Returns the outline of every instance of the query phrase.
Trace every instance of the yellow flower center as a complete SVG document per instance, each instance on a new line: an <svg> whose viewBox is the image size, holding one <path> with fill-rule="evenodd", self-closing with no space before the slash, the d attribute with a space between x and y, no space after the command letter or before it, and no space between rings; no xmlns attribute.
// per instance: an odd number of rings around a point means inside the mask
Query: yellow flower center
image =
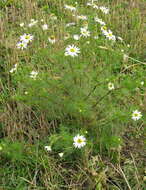
<svg viewBox="0 0 146 190"><path fill-rule="evenodd" d="M78 139L77 142L78 143L80 144L84 141L82 139Z"/></svg>
<svg viewBox="0 0 146 190"><path fill-rule="evenodd" d="M25 39L30 39L30 36L26 36Z"/></svg>
<svg viewBox="0 0 146 190"><path fill-rule="evenodd" d="M102 27L103 30L107 30L107 27L105 26Z"/></svg>
<svg viewBox="0 0 146 190"><path fill-rule="evenodd" d="M72 48L71 47L70 52L75 52L75 50L76 49Z"/></svg>
<svg viewBox="0 0 146 190"><path fill-rule="evenodd" d="M51 40L55 40L55 37L53 36L50 37Z"/></svg>
<svg viewBox="0 0 146 190"><path fill-rule="evenodd" d="M112 33L109 33L109 36L112 36Z"/></svg>
<svg viewBox="0 0 146 190"><path fill-rule="evenodd" d="M135 112L134 117L137 117L139 115L136 113Z"/></svg>

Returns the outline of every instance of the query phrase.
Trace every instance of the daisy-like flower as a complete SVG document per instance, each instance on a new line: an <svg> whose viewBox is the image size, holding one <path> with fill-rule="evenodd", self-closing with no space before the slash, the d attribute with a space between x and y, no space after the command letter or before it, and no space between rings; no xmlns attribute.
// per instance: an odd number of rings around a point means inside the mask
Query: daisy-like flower
<svg viewBox="0 0 146 190"><path fill-rule="evenodd" d="M98 23L104 26L105 24L105 23L101 18L100 20L97 16L94 18L95 22L99 22Z"/></svg>
<svg viewBox="0 0 146 190"><path fill-rule="evenodd" d="M88 28L80 28L80 30L81 36L86 37L86 38L90 36L90 31L86 29Z"/></svg>
<svg viewBox="0 0 146 190"><path fill-rule="evenodd" d="M51 146L45 146L44 148L49 152L53 151L52 150Z"/></svg>
<svg viewBox="0 0 146 190"><path fill-rule="evenodd" d="M140 119L142 116L141 112L138 111L138 110L134 110L136 111L133 111L132 115L132 119L135 121Z"/></svg>
<svg viewBox="0 0 146 190"><path fill-rule="evenodd" d="M75 7L71 5L64 5L64 8L69 10L72 11L76 11L76 7Z"/></svg>
<svg viewBox="0 0 146 190"><path fill-rule="evenodd" d="M63 157L64 153L62 152L58 154L60 156L58 157Z"/></svg>
<svg viewBox="0 0 146 190"><path fill-rule="evenodd" d="M107 30L109 31L103 31L104 35L110 40L111 40L115 41L116 39L115 34L114 36L111 30Z"/></svg>
<svg viewBox="0 0 146 190"><path fill-rule="evenodd" d="M19 42L16 44L16 46L18 49L22 49L22 50L27 48L27 43L23 41Z"/></svg>
<svg viewBox="0 0 146 190"><path fill-rule="evenodd" d="M88 19L86 15L77 15L76 18L82 20L87 20Z"/></svg>
<svg viewBox="0 0 146 190"><path fill-rule="evenodd" d="M77 34L73 35L73 37L74 40L79 40L80 38L81 37Z"/></svg>
<svg viewBox="0 0 146 190"><path fill-rule="evenodd" d="M68 45L65 50L65 56L69 56L74 57L78 56L79 52L80 54L80 49L74 45Z"/></svg>
<svg viewBox="0 0 146 190"><path fill-rule="evenodd" d="M22 34L24 35L20 36L20 41L27 43L31 42L32 41L34 37L30 34Z"/></svg>
<svg viewBox="0 0 146 190"><path fill-rule="evenodd" d="M54 44L56 41L56 39L54 35L53 35L48 38L48 39L50 43Z"/></svg>
<svg viewBox="0 0 146 190"><path fill-rule="evenodd" d="M86 138L83 136L78 134L78 135L73 138L74 143L72 144L76 147L74 148L81 148L85 146L86 144Z"/></svg>
<svg viewBox="0 0 146 190"><path fill-rule="evenodd" d="M110 90L114 90L115 89L114 84L110 82L109 84L108 82L108 89Z"/></svg>
<svg viewBox="0 0 146 190"><path fill-rule="evenodd" d="M108 14L109 13L109 9L107 7L101 6L99 8L104 14Z"/></svg>
<svg viewBox="0 0 146 190"><path fill-rule="evenodd" d="M107 28L104 24L102 27L101 25L101 30L104 35L106 35L108 33Z"/></svg>
<svg viewBox="0 0 146 190"><path fill-rule="evenodd" d="M48 25L47 24L43 24L45 25L42 25L42 28L44 31L48 29Z"/></svg>
<svg viewBox="0 0 146 190"><path fill-rule="evenodd" d="M34 79L35 80L38 74L38 72L36 71L32 71L30 74L30 78Z"/></svg>

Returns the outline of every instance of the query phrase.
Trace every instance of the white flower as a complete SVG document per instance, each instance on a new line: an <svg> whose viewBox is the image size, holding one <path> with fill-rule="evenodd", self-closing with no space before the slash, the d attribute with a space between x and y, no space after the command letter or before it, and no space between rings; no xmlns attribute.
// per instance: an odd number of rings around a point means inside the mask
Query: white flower
<svg viewBox="0 0 146 190"><path fill-rule="evenodd" d="M20 41L27 43L31 42L32 41L34 37L30 34L22 34L24 35L20 36Z"/></svg>
<svg viewBox="0 0 146 190"><path fill-rule="evenodd" d="M29 92L25 91L24 94L27 95L28 93Z"/></svg>
<svg viewBox="0 0 146 190"><path fill-rule="evenodd" d="M49 29L48 28L48 26L49 25L46 24L42 25L42 29L45 30Z"/></svg>
<svg viewBox="0 0 146 190"><path fill-rule="evenodd" d="M12 73L17 70L18 64L13 65L15 66L8 72Z"/></svg>
<svg viewBox="0 0 146 190"><path fill-rule="evenodd" d="M132 115L132 119L135 121L140 119L142 116L141 112L138 111L138 110L134 110L136 111L133 111Z"/></svg>
<svg viewBox="0 0 146 190"><path fill-rule="evenodd" d="M74 143L72 144L76 147L74 148L81 148L85 146L86 144L86 138L83 136L78 134L78 135L73 138Z"/></svg>
<svg viewBox="0 0 146 190"><path fill-rule="evenodd" d="M99 7L101 11L105 14L108 14L109 13L109 9L103 6Z"/></svg>
<svg viewBox="0 0 146 190"><path fill-rule="evenodd" d="M64 153L62 152L58 154L60 157L63 157Z"/></svg>
<svg viewBox="0 0 146 190"><path fill-rule="evenodd" d="M142 87L144 85L144 81L141 81L140 85L141 83Z"/></svg>
<svg viewBox="0 0 146 190"><path fill-rule="evenodd" d="M109 31L103 31L103 34L110 40L111 40L115 41L116 39L115 34L114 36L111 30L107 30Z"/></svg>
<svg viewBox="0 0 146 190"><path fill-rule="evenodd" d="M18 49L22 49L22 50L27 48L27 43L23 41L19 42L16 44L16 46Z"/></svg>
<svg viewBox="0 0 146 190"><path fill-rule="evenodd" d="M54 35L53 35L48 38L48 39L50 43L54 44L56 41L56 39Z"/></svg>
<svg viewBox="0 0 146 190"><path fill-rule="evenodd" d="M68 23L67 22L66 27L74 26L75 24L75 22L71 22L73 23Z"/></svg>
<svg viewBox="0 0 146 190"><path fill-rule="evenodd" d="M103 25L101 26L101 30L104 36L105 35L108 33L107 28L107 27Z"/></svg>
<svg viewBox="0 0 146 190"><path fill-rule="evenodd" d="M24 23L20 23L20 27L23 27L24 25Z"/></svg>
<svg viewBox="0 0 146 190"><path fill-rule="evenodd" d="M74 45L68 45L65 50L65 56L69 56L73 57L78 56L79 52L80 54L80 49Z"/></svg>
<svg viewBox="0 0 146 190"><path fill-rule="evenodd" d="M95 22L97 22L104 26L105 24L105 23L101 18L100 20L97 16L95 17L94 18Z"/></svg>
<svg viewBox="0 0 146 190"><path fill-rule="evenodd" d="M87 2L87 6L90 6L96 9L100 9L99 8L94 2L97 2L97 0L91 0L91 2Z"/></svg>
<svg viewBox="0 0 146 190"><path fill-rule="evenodd" d="M34 71L33 70L30 74L30 78L31 78L35 80L38 74L38 72Z"/></svg>
<svg viewBox="0 0 146 190"><path fill-rule="evenodd" d="M90 36L90 31L87 30L87 28L80 28L80 30L81 36L86 37L86 38Z"/></svg>
<svg viewBox="0 0 146 190"><path fill-rule="evenodd" d="M93 39L99 39L99 36L97 35L93 37L95 38Z"/></svg>
<svg viewBox="0 0 146 190"><path fill-rule="evenodd" d="M52 151L52 150L51 146L46 146L44 147L48 152Z"/></svg>
<svg viewBox="0 0 146 190"><path fill-rule="evenodd" d="M79 40L80 38L81 37L77 34L73 35L73 37L74 40Z"/></svg>
<svg viewBox="0 0 146 190"><path fill-rule="evenodd" d="M76 8L71 5L64 5L64 8L69 10L72 11L76 11Z"/></svg>
<svg viewBox="0 0 146 190"><path fill-rule="evenodd" d="M110 90L114 90L114 88L115 88L113 83L109 82L111 83L108 83L108 89Z"/></svg>
<svg viewBox="0 0 146 190"><path fill-rule="evenodd" d="M87 20L88 19L87 16L83 15L77 15L76 18L82 20Z"/></svg>
<svg viewBox="0 0 146 190"><path fill-rule="evenodd" d="M38 22L38 20L31 19L31 21L28 25L28 27L31 27L37 24Z"/></svg>

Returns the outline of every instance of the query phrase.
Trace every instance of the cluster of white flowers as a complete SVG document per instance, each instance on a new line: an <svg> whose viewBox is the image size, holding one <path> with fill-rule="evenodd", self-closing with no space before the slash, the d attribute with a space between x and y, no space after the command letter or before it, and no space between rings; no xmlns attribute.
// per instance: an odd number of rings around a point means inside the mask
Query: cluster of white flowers
<svg viewBox="0 0 146 190"><path fill-rule="evenodd" d="M22 49L22 50L27 48L28 43L32 41L34 37L30 34L22 34L24 35L20 36L20 40L16 45L18 49Z"/></svg>
<svg viewBox="0 0 146 190"><path fill-rule="evenodd" d="M108 8L104 6L99 6L95 3L99 2L96 0L91 0L87 2L87 6L89 6L95 9L101 10L104 14L108 14L109 12L109 8Z"/></svg>
<svg viewBox="0 0 146 190"><path fill-rule="evenodd" d="M79 148L79 149L85 146L86 144L86 138L82 135L77 134L74 138L73 136L73 145L75 148ZM44 149L48 152L52 152L52 147L50 146L44 146ZM61 159L64 155L64 152L60 152L59 154L58 152L59 157L61 157Z"/></svg>
<svg viewBox="0 0 146 190"><path fill-rule="evenodd" d="M32 71L30 74L30 78L34 79L35 81L38 74L38 72L36 71Z"/></svg>
<svg viewBox="0 0 146 190"><path fill-rule="evenodd" d="M101 6L99 8L104 14L108 14L109 13L109 9L107 7Z"/></svg>
<svg viewBox="0 0 146 190"><path fill-rule="evenodd" d="M38 20L32 19L31 18L30 24L29 22L28 27L30 27L31 29L31 27L36 25L38 22Z"/></svg>

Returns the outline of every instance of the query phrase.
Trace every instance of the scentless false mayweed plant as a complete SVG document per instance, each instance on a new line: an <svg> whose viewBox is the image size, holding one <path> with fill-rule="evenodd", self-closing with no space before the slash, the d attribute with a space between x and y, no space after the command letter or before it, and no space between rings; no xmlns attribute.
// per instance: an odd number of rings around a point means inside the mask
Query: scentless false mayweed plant
<svg viewBox="0 0 146 190"><path fill-rule="evenodd" d="M0 119L0 155L3 175L0 189L48 189L52 190L69 189L95 189L99 190L106 189L120 189L139 190L143 188L140 174L144 173L143 169L139 170L137 161L140 155L143 161L143 153L137 151L137 147L143 147L146 116L146 94L145 89L146 79L145 70L143 20L140 4L135 0L131 1L83 0L73 1L65 0L7 1L0 3L1 10L0 17L2 21L0 25L2 30L0 60L1 73L0 82L0 108L1 112ZM7 179L11 179L10 173L13 175L12 182ZM144 168L141 161L140 169Z"/></svg>

